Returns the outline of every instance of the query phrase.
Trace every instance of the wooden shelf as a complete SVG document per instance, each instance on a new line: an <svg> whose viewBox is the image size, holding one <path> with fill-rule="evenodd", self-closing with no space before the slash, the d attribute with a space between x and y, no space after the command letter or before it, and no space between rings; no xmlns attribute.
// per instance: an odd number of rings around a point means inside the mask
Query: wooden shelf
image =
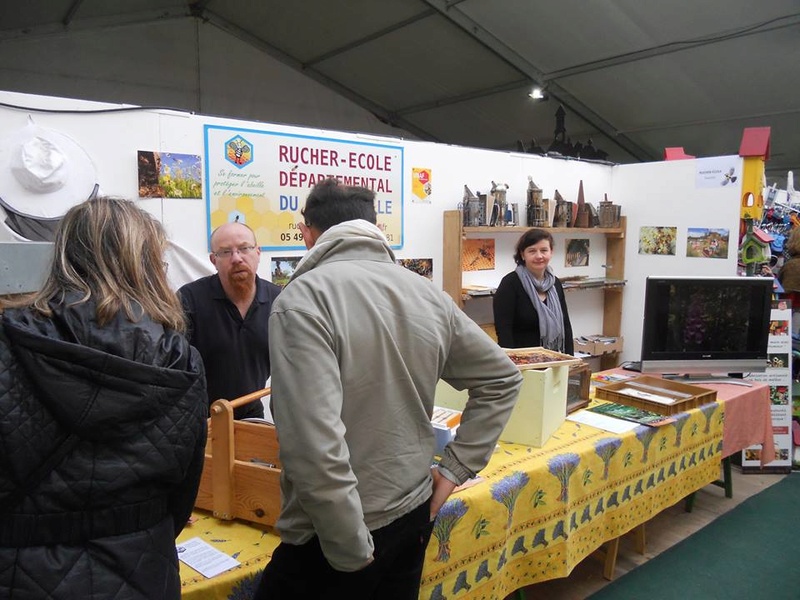
<svg viewBox="0 0 800 600"><path fill-rule="evenodd" d="M572 228L574 227L562 228L544 227L542 228L553 234L567 234L571 233L578 234L601 234L607 237L624 237L625 231L624 227L621 226L616 228ZM512 233L521 234L532 228L521 226L507 226L503 227L499 226L480 226L478 227L463 227L462 231L464 235L475 234L495 234Z"/></svg>
<svg viewBox="0 0 800 600"><path fill-rule="evenodd" d="M462 213L458 210L444 211L443 235L443 255L442 266L443 288L461 308L465 307L462 292L462 277L461 264L462 242L465 237L476 234L491 235L516 234L520 235L531 228L516 226L500 227L494 226L462 227ZM606 277L610 280L624 281L624 274L626 219L623 215L618 228L543 228L555 235L604 235L606 239ZM617 284L608 286L596 285L581 287L565 288L565 292L589 289L603 289L603 318L602 335L618 337L621 333L623 285ZM601 370L610 369L617 365L619 353L609 353L601 356Z"/></svg>

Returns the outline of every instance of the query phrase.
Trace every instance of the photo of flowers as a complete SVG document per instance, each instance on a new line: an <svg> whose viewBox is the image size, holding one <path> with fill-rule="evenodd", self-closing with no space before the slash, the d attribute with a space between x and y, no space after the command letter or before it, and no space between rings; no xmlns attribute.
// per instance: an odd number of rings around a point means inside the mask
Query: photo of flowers
<svg viewBox="0 0 800 600"><path fill-rule="evenodd" d="M138 151L138 178L139 198L169 198L202 199L202 178L201 159L200 155L194 155L149 151Z"/></svg>
<svg viewBox="0 0 800 600"><path fill-rule="evenodd" d="M491 270L495 268L495 242L494 238L480 238L476 239L467 239L463 241L461 263L462 261L462 271Z"/></svg>
<svg viewBox="0 0 800 600"><path fill-rule="evenodd" d="M418 274L431 280L433 279L433 258L402 258L395 261L400 265Z"/></svg>
<svg viewBox="0 0 800 600"><path fill-rule="evenodd" d="M288 283L302 257L300 256L295 256L291 257L271 257L270 266L271 282L283 288Z"/></svg>
<svg viewBox="0 0 800 600"><path fill-rule="evenodd" d="M689 227L687 231L687 240L686 257L711 258L726 259L728 255L729 237L729 229L697 228L693 228Z"/></svg>
<svg viewBox="0 0 800 600"><path fill-rule="evenodd" d="M639 239L639 249L637 253L647 255L663 255L676 256L676 250L677 227L644 226L640 228Z"/></svg>

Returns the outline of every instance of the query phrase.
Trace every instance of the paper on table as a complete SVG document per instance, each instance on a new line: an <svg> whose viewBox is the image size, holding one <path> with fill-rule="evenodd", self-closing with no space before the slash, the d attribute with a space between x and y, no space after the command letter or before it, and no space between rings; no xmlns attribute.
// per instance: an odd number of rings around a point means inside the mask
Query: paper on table
<svg viewBox="0 0 800 600"><path fill-rule="evenodd" d="M614 433L623 433L635 429L640 426L638 423L615 418L585 410L579 410L567 416L567 420L598 428Z"/></svg>
<svg viewBox="0 0 800 600"><path fill-rule="evenodd" d="M226 554L218 550L198 537L194 537L176 546L179 559L186 564L207 578L213 577L241 564L238 561Z"/></svg>

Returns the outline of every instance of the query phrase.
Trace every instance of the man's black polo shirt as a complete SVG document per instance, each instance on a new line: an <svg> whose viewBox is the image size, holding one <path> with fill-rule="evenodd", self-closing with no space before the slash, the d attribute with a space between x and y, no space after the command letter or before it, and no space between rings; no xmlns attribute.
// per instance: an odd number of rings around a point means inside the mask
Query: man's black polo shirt
<svg viewBox="0 0 800 600"><path fill-rule="evenodd" d="M272 283L256 277L257 290L255 298L243 320L235 305L227 298L217 274L184 285L179 291L187 317L189 342L200 352L205 366L209 404L220 398L231 400L263 388L270 373L268 338L268 320L273 302L281 288ZM235 418L264 417L263 406L258 400L235 410Z"/></svg>

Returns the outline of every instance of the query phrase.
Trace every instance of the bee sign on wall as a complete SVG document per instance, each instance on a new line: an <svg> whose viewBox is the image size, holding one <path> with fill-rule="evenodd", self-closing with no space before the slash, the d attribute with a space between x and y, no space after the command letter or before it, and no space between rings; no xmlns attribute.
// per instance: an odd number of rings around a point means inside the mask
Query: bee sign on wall
<svg viewBox="0 0 800 600"><path fill-rule="evenodd" d="M252 228L262 249L306 249L298 225L302 218L300 211L311 188L326 178L333 177L344 185L364 187L374 191L378 225L393 248L401 248L403 244L403 147L393 145L299 134L204 125L206 161L206 190L208 217L208 233L223 223L239 220Z"/></svg>

